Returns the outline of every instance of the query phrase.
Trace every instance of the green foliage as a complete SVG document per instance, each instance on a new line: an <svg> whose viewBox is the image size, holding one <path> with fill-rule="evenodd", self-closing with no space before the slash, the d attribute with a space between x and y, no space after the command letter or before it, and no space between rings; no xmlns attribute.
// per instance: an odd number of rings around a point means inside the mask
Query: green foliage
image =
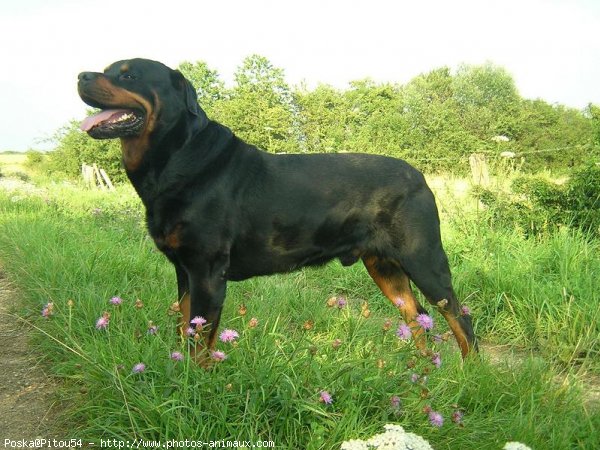
<svg viewBox="0 0 600 450"><path fill-rule="evenodd" d="M31 150L26 153L26 159L24 165L29 169L40 168L43 164L45 160L45 154L41 152Z"/></svg>
<svg viewBox="0 0 600 450"><path fill-rule="evenodd" d="M347 101L341 92L330 86L320 84L316 89L310 91L301 86L294 94L295 103L298 109L298 124L302 138L302 149L308 152L314 152L333 153L347 150L346 146L348 142L347 127L349 120Z"/></svg>
<svg viewBox="0 0 600 450"><path fill-rule="evenodd" d="M401 130L403 123L399 120L398 87L387 84L377 85L371 80L367 79L352 82L348 90L344 94L348 110L346 125L347 135L346 150L357 152L383 154L399 156L402 144L401 139L402 135Z"/></svg>
<svg viewBox="0 0 600 450"><path fill-rule="evenodd" d="M405 84L376 83L369 79L353 81L345 91L321 84L311 91L304 86L293 89L285 82L284 71L262 56L253 55L246 58L235 72L233 87L226 88L217 71L202 62L183 62L178 68L196 87L200 104L211 118L223 123L248 142L271 152L339 152L346 151L389 155L405 159L425 171L442 171L465 174L469 171L468 158L471 153L483 153L493 160L506 150L517 154L522 170L534 172L544 169L563 171L583 165L589 158L600 158L600 115L598 107L590 104L585 112L559 105L551 105L541 99L531 100L521 98L511 75L504 68L488 63L479 66L462 65L454 73L445 66L417 76ZM77 175L81 163L98 163L115 180L124 179L120 166L120 152L116 141L95 141L82 134L73 123L59 133L57 155L51 158L51 169L63 171L71 176Z"/></svg>
<svg viewBox="0 0 600 450"><path fill-rule="evenodd" d="M74 178L80 176L82 164L90 165L94 163L105 170L113 182L126 181L126 176L121 167L121 149L119 140L96 140L91 138L85 133L80 130L78 121L72 121L69 125L60 130L56 138L58 145L54 151L49 154L48 169L51 173L63 174Z"/></svg>
<svg viewBox="0 0 600 450"><path fill-rule="evenodd" d="M395 422L428 439L434 448L496 449L509 439L543 449L594 448L600 417L572 376L561 382L565 368L599 371L598 295L593 274L599 272L598 244L579 233L558 233L547 239L528 240L509 230L490 230L468 211L461 211L461 218L474 233L451 228L444 232L458 296L468 299L480 338L524 346L535 355L510 364L510 353L501 353L502 363L491 363L485 346L481 358L463 362L450 343L439 343L443 363L439 369L414 354L414 347L382 328L386 317L398 316L360 265L345 268L338 264L230 284L222 326L240 331L237 345L217 343L229 358L208 370L195 367L175 331L177 318L167 312L176 295L174 272L164 257L155 251L140 222L141 206L131 189L123 189L118 196L61 187L38 196L30 194L15 199L0 192L0 254L7 274L24 293L18 314L41 331L35 342L52 365L51 372L65 381L61 394L76 405L69 418L69 431L81 438L98 443L99 438L121 440L215 439L273 440L277 448L338 449L341 441L379 433L384 423ZM422 409L429 404L447 418L441 429L431 427ZM349 300L346 308L327 308L325 299L341 292ZM457 405L465 415L463 428L448 420ZM95 322L105 312L111 313L107 330L96 330ZM333 394L332 406L318 402L321 389ZM174 349L184 353L184 361L174 362L168 356ZM372 314L367 319L361 315L362 301L368 301ZM52 315L42 319L40 310L52 301ZM146 364L144 373L132 373L132 366L140 361ZM125 300L119 307L107 300L116 294ZM148 333L150 321L159 328L156 334ZM258 326L250 328L250 317L258 317ZM397 408L389 401L393 395L401 400ZM239 314L239 305L246 304L246 315ZM409 381L414 372L420 378L416 384ZM144 306L135 308L138 297ZM340 347L331 346L339 338Z"/></svg>
<svg viewBox="0 0 600 450"><path fill-rule="evenodd" d="M592 104L589 104L587 110L587 114L591 120L591 124L593 135L595 145L600 146L600 106Z"/></svg>
<svg viewBox="0 0 600 450"><path fill-rule="evenodd" d="M542 100L522 100L519 121L519 129L516 141L518 146L515 150L524 152L524 169L533 172L546 168L562 169L582 165L592 156L599 157L598 148L592 145L593 134L591 122L582 112L559 105L550 105Z"/></svg>
<svg viewBox="0 0 600 450"><path fill-rule="evenodd" d="M223 81L220 80L218 72L209 68L205 62L200 61L193 63L186 61L179 65L178 69L192 84L196 89L198 97L198 102L209 116L213 116L215 103L225 99L227 95Z"/></svg>
<svg viewBox="0 0 600 450"><path fill-rule="evenodd" d="M544 233L562 226L576 228L600 237L600 166L596 164L590 164L575 171L564 185L560 185L537 176L522 176L514 180L512 188L514 194L501 193L480 189L474 191L481 202L488 207L491 220L490 224L496 227L512 227L517 226L527 233L537 234Z"/></svg>
<svg viewBox="0 0 600 450"><path fill-rule="evenodd" d="M565 193L563 205L559 207L572 226L600 235L600 164L591 164L578 170L571 179L568 184Z"/></svg>
<svg viewBox="0 0 600 450"><path fill-rule="evenodd" d="M299 150L299 144L294 125L294 106L291 91L284 78L283 70L275 67L265 58L257 55L252 55L244 60L242 64L235 73L235 86L228 94L227 100L220 103L215 109L215 118L233 129L235 133L252 144L271 152L294 152Z"/></svg>
<svg viewBox="0 0 600 450"><path fill-rule="evenodd" d="M453 95L458 107L458 116L461 120L463 127L483 143L487 145L493 136L503 135L513 139L516 134L519 120L518 114L521 100L511 75L505 70L490 63L480 66L461 65L452 80Z"/></svg>
<svg viewBox="0 0 600 450"><path fill-rule="evenodd" d="M404 135L406 140L403 144L405 151L405 158L427 171L438 171L455 164L461 159L466 160L469 154L481 150L477 138L468 132L462 123L458 104L455 96L452 76L448 68L442 68L419 76L410 81L404 88L402 92L402 118L405 124L405 130Z"/></svg>

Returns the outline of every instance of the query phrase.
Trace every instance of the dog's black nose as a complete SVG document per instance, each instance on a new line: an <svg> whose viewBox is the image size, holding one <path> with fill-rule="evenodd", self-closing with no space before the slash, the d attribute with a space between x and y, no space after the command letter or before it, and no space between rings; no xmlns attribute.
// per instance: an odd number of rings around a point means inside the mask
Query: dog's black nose
<svg viewBox="0 0 600 450"><path fill-rule="evenodd" d="M96 76L97 75L93 72L83 72L78 75L78 79L80 82L85 81L89 81L93 80Z"/></svg>

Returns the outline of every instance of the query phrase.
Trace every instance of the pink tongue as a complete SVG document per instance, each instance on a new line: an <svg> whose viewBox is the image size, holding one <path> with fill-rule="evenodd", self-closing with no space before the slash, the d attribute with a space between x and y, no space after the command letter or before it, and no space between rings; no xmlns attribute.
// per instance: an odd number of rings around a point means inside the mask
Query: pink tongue
<svg viewBox="0 0 600 450"><path fill-rule="evenodd" d="M128 112L128 110L116 109L111 109L107 110L104 110L97 114L88 117L82 121L80 125L80 129L87 132L92 128L100 123L109 119L116 114L121 115Z"/></svg>

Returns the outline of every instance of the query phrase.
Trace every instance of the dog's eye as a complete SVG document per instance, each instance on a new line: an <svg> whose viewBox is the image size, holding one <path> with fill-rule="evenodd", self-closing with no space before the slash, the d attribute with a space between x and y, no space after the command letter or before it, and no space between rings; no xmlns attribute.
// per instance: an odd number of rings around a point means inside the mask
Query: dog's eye
<svg viewBox="0 0 600 450"><path fill-rule="evenodd" d="M131 81L136 79L136 78L133 74L129 73L124 73L120 75L120 79L122 80Z"/></svg>

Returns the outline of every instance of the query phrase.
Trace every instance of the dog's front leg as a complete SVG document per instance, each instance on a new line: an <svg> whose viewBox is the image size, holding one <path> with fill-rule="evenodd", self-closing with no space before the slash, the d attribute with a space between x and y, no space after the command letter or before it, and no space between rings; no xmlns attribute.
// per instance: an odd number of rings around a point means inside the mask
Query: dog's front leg
<svg viewBox="0 0 600 450"><path fill-rule="evenodd" d="M185 338L187 334L187 329L189 328L191 319L190 302L189 277L187 272L181 264L174 258L169 258L175 267L177 281L179 309L180 314L181 312L181 317L178 323L177 329L180 335Z"/></svg>
<svg viewBox="0 0 600 450"><path fill-rule="evenodd" d="M210 264L195 267L195 270L188 271L190 287L189 298L189 327L197 331L194 335L194 344L191 348L191 354L195 361L201 365L206 366L210 361L210 354L214 348L222 309L226 292L226 280L225 276L228 260L226 265L219 261L214 261Z"/></svg>

